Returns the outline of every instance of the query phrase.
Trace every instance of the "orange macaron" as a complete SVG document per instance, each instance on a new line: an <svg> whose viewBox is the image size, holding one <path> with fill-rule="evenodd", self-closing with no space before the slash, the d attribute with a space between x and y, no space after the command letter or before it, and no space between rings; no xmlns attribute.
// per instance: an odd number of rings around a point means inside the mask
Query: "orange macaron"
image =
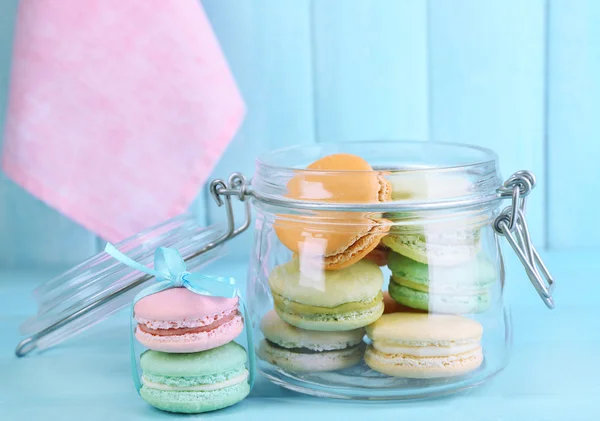
<svg viewBox="0 0 600 421"><path fill-rule="evenodd" d="M391 221L360 212L314 211L309 215L278 215L274 228L279 239L286 247L303 258L315 258L321 260L325 270L341 269L351 265L364 257L377 247L379 241L390 229ZM391 201L391 185L380 173L376 171L363 159L355 155L347 154L332 154L324 157L312 163L304 170L300 170L287 184L288 191L286 197L297 200L330 203L351 203L361 204Z"/></svg>

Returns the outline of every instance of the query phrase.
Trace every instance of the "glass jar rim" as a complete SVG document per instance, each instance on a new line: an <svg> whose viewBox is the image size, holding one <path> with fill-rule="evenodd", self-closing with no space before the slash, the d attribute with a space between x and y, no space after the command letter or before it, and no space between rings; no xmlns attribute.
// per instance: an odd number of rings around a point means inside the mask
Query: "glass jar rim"
<svg viewBox="0 0 600 421"><path fill-rule="evenodd" d="M256 160L256 166L278 170L313 173L344 173L349 171L356 172L372 172L368 170L329 170L325 171L298 166L282 165L282 155L296 155L297 153L315 151L312 162L328 154L341 153L351 153L347 149L358 149L362 147L373 147L378 146L384 148L391 145L400 145L410 147L427 148L431 150L462 152L481 154L480 158L461 163L447 164L423 167L414 166L401 167L402 171L447 170L462 169L491 163L498 161L498 155L491 149L471 144L447 142L435 142L412 140L388 140L361 141L329 142L310 144L299 144L276 149L260 154ZM397 167L383 168L377 166L374 171L392 171L401 169Z"/></svg>
<svg viewBox="0 0 600 421"><path fill-rule="evenodd" d="M252 182L252 195L260 202L284 208L310 210L391 212L396 211L427 211L494 206L499 198L498 189L502 184L498 166L498 155L490 149L468 144L385 140L368 142L343 142L300 145L277 149L259 156L256 161L256 169ZM392 200L367 203L348 203L308 198L296 199L287 195L288 181L295 177L335 177L342 174L359 177L371 173L389 179L392 185ZM374 170L319 170L306 168L311 163L325 156L340 153L353 154L364 158ZM412 191L404 197L394 188L398 185Z"/></svg>

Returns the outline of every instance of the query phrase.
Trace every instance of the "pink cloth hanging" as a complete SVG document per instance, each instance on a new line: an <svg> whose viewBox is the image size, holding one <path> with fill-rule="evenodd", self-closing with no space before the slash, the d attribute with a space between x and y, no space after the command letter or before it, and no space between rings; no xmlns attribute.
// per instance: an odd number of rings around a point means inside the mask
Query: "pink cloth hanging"
<svg viewBox="0 0 600 421"><path fill-rule="evenodd" d="M20 0L16 24L11 84L2 162L5 174L31 193L105 239L115 242L186 210L207 178L241 123L244 112L243 103L207 18L197 0Z"/></svg>

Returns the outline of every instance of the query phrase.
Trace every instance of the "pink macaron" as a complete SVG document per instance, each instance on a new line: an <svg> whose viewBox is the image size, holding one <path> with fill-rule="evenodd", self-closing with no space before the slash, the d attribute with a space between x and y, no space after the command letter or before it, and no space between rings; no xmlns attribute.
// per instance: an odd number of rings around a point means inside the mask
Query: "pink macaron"
<svg viewBox="0 0 600 421"><path fill-rule="evenodd" d="M238 298L215 297L196 294L185 288L172 288L144 297L134 305L134 317L138 324L135 331L136 339L143 345L152 350L173 353L184 353L204 351L226 344L236 338L243 331L243 319L238 308Z"/></svg>

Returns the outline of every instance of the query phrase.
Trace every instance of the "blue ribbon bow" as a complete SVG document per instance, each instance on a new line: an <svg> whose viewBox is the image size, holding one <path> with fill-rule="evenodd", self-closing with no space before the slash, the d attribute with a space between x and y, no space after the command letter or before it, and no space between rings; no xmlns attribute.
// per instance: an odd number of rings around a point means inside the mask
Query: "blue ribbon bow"
<svg viewBox="0 0 600 421"><path fill-rule="evenodd" d="M149 268L135 261L118 250L110 243L106 243L105 252L127 266L155 277L159 282L154 284L143 290L135 296L132 305L132 316L135 303L145 297L170 288L184 287L196 294L229 298L237 298L242 309L245 322L244 329L246 333L247 343L249 383L252 389L255 377L255 354L253 341L252 328L248 324L250 320L246 306L239 289L236 285L234 278L211 276L187 272L185 262L177 250L161 247L156 250L154 257L154 269ZM137 371L137 361L134 348L133 327L131 325L131 339L130 343L132 371L134 383L139 394L141 385ZM133 317L129 320L133 323Z"/></svg>

